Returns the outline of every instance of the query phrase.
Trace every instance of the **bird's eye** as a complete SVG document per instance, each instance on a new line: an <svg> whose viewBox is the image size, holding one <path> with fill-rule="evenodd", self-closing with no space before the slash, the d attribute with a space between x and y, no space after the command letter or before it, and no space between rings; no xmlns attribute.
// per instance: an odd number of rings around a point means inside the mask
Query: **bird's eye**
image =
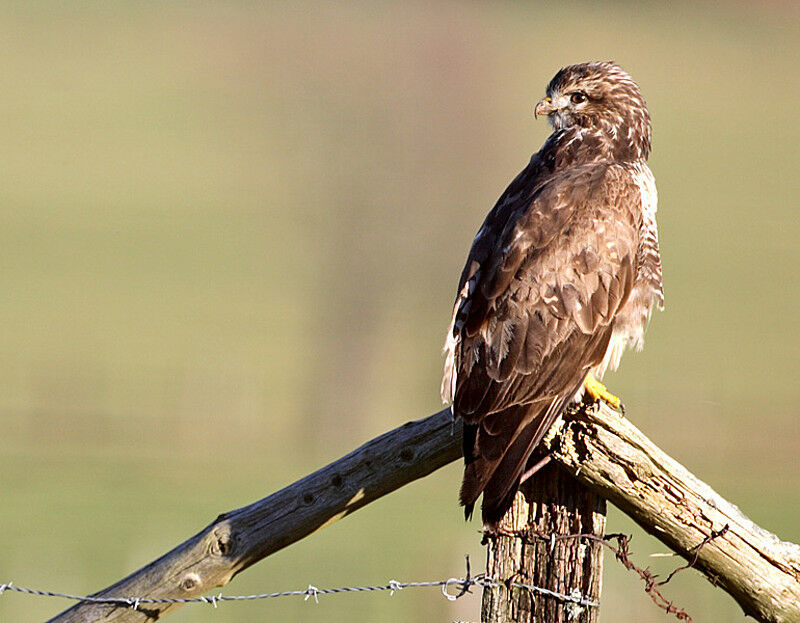
<svg viewBox="0 0 800 623"><path fill-rule="evenodd" d="M573 104L579 104L583 103L587 100L587 96L581 92L575 92L571 94L570 99Z"/></svg>

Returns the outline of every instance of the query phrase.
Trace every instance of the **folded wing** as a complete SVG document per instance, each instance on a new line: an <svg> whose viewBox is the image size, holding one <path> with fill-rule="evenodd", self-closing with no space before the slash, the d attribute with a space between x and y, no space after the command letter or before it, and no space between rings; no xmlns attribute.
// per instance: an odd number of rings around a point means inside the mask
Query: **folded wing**
<svg viewBox="0 0 800 623"><path fill-rule="evenodd" d="M554 176L544 177L536 160L515 179L487 217L474 242L463 271L446 346L447 356L442 394L465 423L464 452L466 466L460 497L468 515L482 492L484 523L495 524L509 507L531 453L567 403L578 391L588 371L603 360L613 333L615 317L630 295L636 277L640 205L640 191L623 166L606 163L583 165Z"/></svg>

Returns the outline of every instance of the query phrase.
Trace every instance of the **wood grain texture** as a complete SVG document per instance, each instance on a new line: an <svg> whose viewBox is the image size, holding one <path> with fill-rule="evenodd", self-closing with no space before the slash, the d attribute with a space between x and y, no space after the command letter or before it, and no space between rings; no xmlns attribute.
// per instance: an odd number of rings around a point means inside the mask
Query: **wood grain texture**
<svg viewBox="0 0 800 623"><path fill-rule="evenodd" d="M626 419L607 407L596 406L583 410L574 410L552 428L545 442L555 460L572 472L576 479L593 489L636 521L641 527L688 560L698 557L694 566L713 583L732 595L746 613L757 620L772 623L800 623L800 546L786 542L755 524L738 509L656 446ZM727 526L726 532L698 549L699 545L715 531L721 531Z"/></svg>
<svg viewBox="0 0 800 623"><path fill-rule="evenodd" d="M579 483L557 465L551 463L522 485L509 511L500 522L497 535L488 537L487 576L499 582L483 589L481 619L485 623L566 623L570 621L593 623L598 621L599 609L538 595L512 584L517 583L540 587L568 596L576 592L593 602L600 602L603 550L601 542L568 537L577 534L590 534L602 539L605 529L606 501L594 491ZM548 538L530 539L531 534L556 536L551 542Z"/></svg>
<svg viewBox="0 0 800 623"><path fill-rule="evenodd" d="M544 441L557 462L565 466L576 479L612 502L648 531L687 559L694 558L696 546L714 531L729 525L728 532L705 545L697 554L697 568L736 599L745 612L762 622L800 623L800 546L782 541L756 524L653 444L627 420L605 406L581 411L573 411L553 428ZM459 458L461 426L453 427L448 408L427 418L406 424L361 446L357 450L289 486L249 506L223 514L202 531L130 576L95 594L99 596L174 598L197 597L226 584L239 572L276 551L345 516L380 497ZM86 621L144 622L161 616L179 605L141 606L138 612L125 605L95 605L80 603L50 620L60 623ZM459 515L454 503L454 526L458 525Z"/></svg>

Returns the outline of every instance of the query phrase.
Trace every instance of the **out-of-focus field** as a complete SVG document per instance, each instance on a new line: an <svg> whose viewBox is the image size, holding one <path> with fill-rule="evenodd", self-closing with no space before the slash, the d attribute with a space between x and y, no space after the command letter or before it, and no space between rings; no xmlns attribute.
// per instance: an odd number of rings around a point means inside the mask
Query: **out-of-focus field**
<svg viewBox="0 0 800 623"><path fill-rule="evenodd" d="M0 582L84 594L113 582L205 526L217 513L248 503L317 468L383 431L439 409L440 348L463 258L486 211L548 133L530 114L555 69L575 61L615 58L639 80L652 112L667 305L652 321L645 352L628 356L608 384L624 397L630 416L649 436L761 524L787 540L800 541L800 427L798 420L800 260L798 18L786 2L756 7L640 4L576 5L377 3L276 4L15 2L0 6L0 512ZM461 468L454 464L249 569L224 590L229 594L444 578L462 574L464 553L482 562L477 521L464 525L456 500ZM176 621L452 621L478 618L477 596L449 603L435 590L323 597L318 605L297 599L186 607L169 617ZM601 621L664 621L636 578L607 558ZM731 599L689 570L674 579L665 592L699 621L740 621L744 618ZM39 621L69 605L65 602L6 593L0 599L0 621ZM681 561L647 556L666 549L612 510L608 529L633 531L636 560L664 572Z"/></svg>

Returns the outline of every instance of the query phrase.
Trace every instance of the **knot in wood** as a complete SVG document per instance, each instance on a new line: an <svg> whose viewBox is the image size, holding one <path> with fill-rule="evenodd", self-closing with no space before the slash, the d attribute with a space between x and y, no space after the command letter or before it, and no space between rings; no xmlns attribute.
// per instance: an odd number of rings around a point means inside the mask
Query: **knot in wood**
<svg viewBox="0 0 800 623"><path fill-rule="evenodd" d="M414 457L414 451L411 447L406 447L401 450L399 454L399 458L403 461L408 463L412 461Z"/></svg>
<svg viewBox="0 0 800 623"><path fill-rule="evenodd" d="M363 451L361 461L361 463L365 469L371 472L375 471L374 466L376 461L374 453L368 449Z"/></svg>
<svg viewBox="0 0 800 623"><path fill-rule="evenodd" d="M201 580L198 574L193 572L189 572L180 582L180 587L183 591L188 592L192 592L197 590L201 583Z"/></svg>
<svg viewBox="0 0 800 623"><path fill-rule="evenodd" d="M220 557L229 555L234 551L236 538L234 536L226 526L224 529L218 529L214 531L210 545L208 550L211 555Z"/></svg>

